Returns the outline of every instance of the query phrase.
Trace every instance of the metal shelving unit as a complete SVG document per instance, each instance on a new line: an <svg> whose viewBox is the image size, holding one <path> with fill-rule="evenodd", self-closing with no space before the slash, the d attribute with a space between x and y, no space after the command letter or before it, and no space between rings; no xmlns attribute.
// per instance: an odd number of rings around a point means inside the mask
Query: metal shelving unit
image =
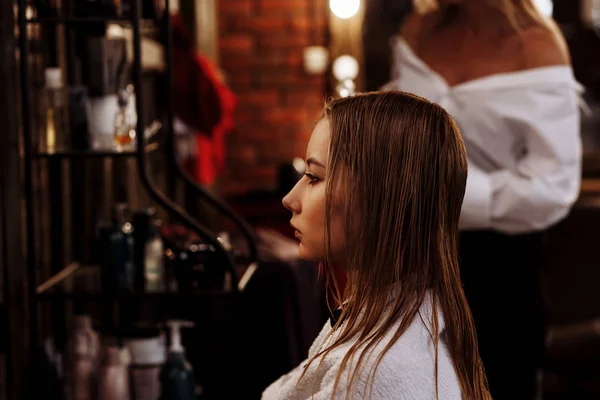
<svg viewBox="0 0 600 400"><path fill-rule="evenodd" d="M244 286L256 268L257 248L252 228L228 206L195 183L180 166L176 158L173 128L174 111L172 107L172 51L171 46L172 30L170 18L166 18L166 41L165 45L167 93L166 121L163 125L164 143L148 143L139 135L135 149L120 152L107 150L65 150L48 153L36 153L33 149L33 139L31 80L29 67L30 45L27 35L29 24L41 24L51 26L64 26L75 32L81 26L87 23L129 23L133 31L133 59L132 82L136 90L137 132L144 132L145 98L141 57L142 23L148 22L142 19L142 0L131 0L131 15L127 17L73 17L69 4L75 0L66 0L66 17L26 19L27 0L18 0L18 17L21 88L22 130L24 150L24 169L26 228L26 243L29 308L30 348L34 348L38 340L39 307L45 304L56 304L72 302L126 303L132 300L175 301L193 298L218 299L229 296L237 299ZM138 173L138 181L154 204L166 212L170 218L181 223L215 248L220 261L231 277L231 288L230 292L156 293L133 293L69 292L60 287L62 282L71 278L81 269L70 264L62 269L55 268L52 276L40 282L37 277L41 267L41 257L36 252L36 211L34 176L40 162L48 163L48 167L60 171L64 162L89 162L86 160L115 160L134 159ZM236 225L248 242L248 268L236 268L235 261L214 234L162 191L153 179L148 169L149 154L159 151L162 145L165 146L172 179L182 180L186 188ZM61 193L53 193L53 205L61 203ZM169 10L169 0L165 0L165 10ZM72 76L69 70L74 67L67 65L68 76ZM74 259L75 263L84 261ZM56 236L56 231L49 236Z"/></svg>
<svg viewBox="0 0 600 400"><path fill-rule="evenodd" d="M180 300L191 299L200 297L207 298L221 298L230 296L234 296L240 292L210 291L180 292L134 292L108 293L104 292L98 287L84 291L70 291L65 289L77 276L92 272L98 274L97 266L84 266L76 262L70 264L58 273L38 286L36 290L37 301L50 303L55 302L69 302L86 301L99 303L112 302L116 300L120 301L143 300L168 300Z"/></svg>

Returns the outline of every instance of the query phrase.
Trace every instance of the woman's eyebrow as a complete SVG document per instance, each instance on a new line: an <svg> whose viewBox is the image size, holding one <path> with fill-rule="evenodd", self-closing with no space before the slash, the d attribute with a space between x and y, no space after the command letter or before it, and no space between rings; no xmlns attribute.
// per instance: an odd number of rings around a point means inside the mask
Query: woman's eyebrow
<svg viewBox="0 0 600 400"><path fill-rule="evenodd" d="M326 168L324 165L313 157L311 157L306 160L306 163L309 167L312 163L313 164L322 168Z"/></svg>

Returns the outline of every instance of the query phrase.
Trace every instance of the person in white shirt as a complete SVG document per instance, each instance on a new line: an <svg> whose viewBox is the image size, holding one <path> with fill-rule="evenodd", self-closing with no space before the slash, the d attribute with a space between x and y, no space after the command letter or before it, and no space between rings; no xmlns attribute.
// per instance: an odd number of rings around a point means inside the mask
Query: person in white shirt
<svg viewBox="0 0 600 400"><path fill-rule="evenodd" d="M543 233L564 218L579 195L581 154L578 99L580 87L574 78L565 42L554 22L540 14L531 0L439 0L438 7L424 14L416 12L405 21L402 34L393 41L393 80L383 89L398 89L417 94L444 107L459 124L466 146L469 165L466 193L461 218L460 264L464 287L476 324L481 355L494 399L534 399L537 387L536 376L543 358L545 329L538 271L543 254Z"/></svg>
<svg viewBox="0 0 600 400"><path fill-rule="evenodd" d="M326 105L324 118L316 125L307 147L305 175L282 201L292 213L291 223L299 243L298 253L302 259L320 262L331 292L335 294L337 311L312 345L307 360L269 386L262 395L263 400L325 400L330 399L417 400L421 399L458 400L485 400L490 398L477 346L474 326L461 285L458 264L458 225L467 176L466 151L456 124L443 108L419 97L396 91L369 93L331 101ZM340 295L332 263L343 264L348 276L346 290Z"/></svg>

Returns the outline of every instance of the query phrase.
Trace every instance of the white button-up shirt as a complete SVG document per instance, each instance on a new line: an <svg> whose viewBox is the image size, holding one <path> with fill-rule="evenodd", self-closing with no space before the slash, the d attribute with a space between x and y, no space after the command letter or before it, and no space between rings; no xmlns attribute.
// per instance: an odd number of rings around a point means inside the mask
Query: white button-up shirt
<svg viewBox="0 0 600 400"><path fill-rule="evenodd" d="M405 41L399 37L393 43L394 58L393 79L384 89L396 89L416 94L442 106L452 115L460 128L466 146L469 164L467 186L461 216L461 229L491 229L506 233L526 233L545 229L564 218L578 197L581 172L581 153L579 99L581 87L575 79L570 66L552 66L492 75L451 86L416 55Z"/></svg>

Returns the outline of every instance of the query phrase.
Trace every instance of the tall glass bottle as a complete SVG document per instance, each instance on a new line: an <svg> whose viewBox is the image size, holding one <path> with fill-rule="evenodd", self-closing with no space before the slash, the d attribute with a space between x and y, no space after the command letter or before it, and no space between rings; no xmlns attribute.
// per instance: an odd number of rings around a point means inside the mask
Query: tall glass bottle
<svg viewBox="0 0 600 400"><path fill-rule="evenodd" d="M132 146L136 137L136 119L133 112L130 109L129 105L134 96L132 85L128 85L127 88L119 92L118 97L118 108L114 122L114 139L115 147L120 151L128 148Z"/></svg>
<svg viewBox="0 0 600 400"><path fill-rule="evenodd" d="M43 102L45 110L45 125L41 133L39 143L39 151L44 152L52 153L58 150L63 149L67 146L68 132L68 122L69 118L68 111L68 94L63 79L61 68L47 68L45 71L45 85Z"/></svg>

